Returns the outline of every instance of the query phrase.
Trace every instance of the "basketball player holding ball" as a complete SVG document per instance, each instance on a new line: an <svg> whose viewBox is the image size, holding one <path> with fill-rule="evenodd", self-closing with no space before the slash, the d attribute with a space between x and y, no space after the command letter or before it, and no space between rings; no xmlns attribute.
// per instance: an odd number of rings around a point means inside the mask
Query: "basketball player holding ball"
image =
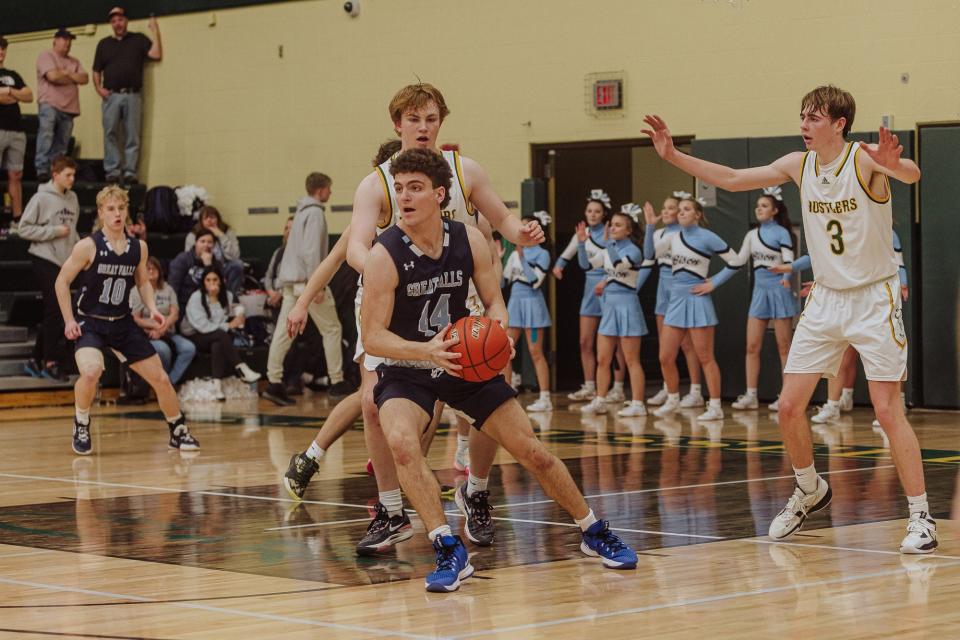
<svg viewBox="0 0 960 640"><path fill-rule="evenodd" d="M495 440L538 479L545 492L573 517L582 530L581 550L589 556L600 557L607 568L635 569L638 556L591 511L564 465L537 439L513 390L500 375L483 382L470 382L461 377L461 356L450 349L461 339L448 337L450 323L468 314L465 303L471 278L490 319L505 324L507 315L486 241L480 231L441 217L441 207L446 204L452 175L446 160L427 149L413 149L400 153L391 164L392 185L403 215L396 225L383 232L364 263L364 293L360 315L366 353L386 359L377 369L378 382L373 392L383 430L395 462L401 486L423 522L436 553L437 568L425 577L427 591L454 592L474 571L463 542L447 525L436 480L420 452L419 435L430 418L437 399L469 415L474 427Z"/></svg>

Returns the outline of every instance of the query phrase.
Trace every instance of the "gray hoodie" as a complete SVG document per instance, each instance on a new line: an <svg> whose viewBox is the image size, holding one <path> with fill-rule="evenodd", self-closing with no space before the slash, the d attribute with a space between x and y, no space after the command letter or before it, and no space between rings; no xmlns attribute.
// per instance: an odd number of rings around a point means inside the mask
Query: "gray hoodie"
<svg viewBox="0 0 960 640"><path fill-rule="evenodd" d="M325 206L311 196L304 196L298 201L297 209L275 283L277 287L306 282L323 259L327 256L329 239L325 215Z"/></svg>
<svg viewBox="0 0 960 640"><path fill-rule="evenodd" d="M80 240L76 228L79 211L78 197L71 189L61 195L52 180L39 186L38 192L28 202L19 224L18 231L20 237L31 242L29 253L43 259L61 266L69 256L74 246ZM62 225L67 226L70 232L64 237L58 237L58 227Z"/></svg>

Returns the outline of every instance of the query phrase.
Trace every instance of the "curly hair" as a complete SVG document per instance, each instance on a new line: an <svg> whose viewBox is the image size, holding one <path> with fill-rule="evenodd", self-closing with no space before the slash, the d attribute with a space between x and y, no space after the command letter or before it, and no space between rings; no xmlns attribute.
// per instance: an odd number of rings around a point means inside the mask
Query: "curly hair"
<svg viewBox="0 0 960 640"><path fill-rule="evenodd" d="M433 188L444 187L444 197L440 204L441 209L450 202L450 186L452 178L451 168L445 158L438 152L427 149L410 149L399 154L391 163L390 171L393 176L400 174L420 173L426 175L430 180Z"/></svg>

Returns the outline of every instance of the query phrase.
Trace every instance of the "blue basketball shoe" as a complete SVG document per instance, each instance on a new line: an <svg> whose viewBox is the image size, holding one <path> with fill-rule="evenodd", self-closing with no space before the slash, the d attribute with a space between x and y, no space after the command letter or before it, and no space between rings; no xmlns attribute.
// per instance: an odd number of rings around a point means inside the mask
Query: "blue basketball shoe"
<svg viewBox="0 0 960 640"><path fill-rule="evenodd" d="M605 567L616 569L635 569L638 561L636 553L620 539L617 535L610 531L608 521L600 520L591 525L582 535L581 551L585 554L592 557L601 557Z"/></svg>
<svg viewBox="0 0 960 640"><path fill-rule="evenodd" d="M433 545L436 553L437 565L435 571L427 575L425 581L426 590L430 592L453 592L459 588L461 581L473 575L474 569L470 563L468 553L464 544L459 536L440 536L434 540Z"/></svg>

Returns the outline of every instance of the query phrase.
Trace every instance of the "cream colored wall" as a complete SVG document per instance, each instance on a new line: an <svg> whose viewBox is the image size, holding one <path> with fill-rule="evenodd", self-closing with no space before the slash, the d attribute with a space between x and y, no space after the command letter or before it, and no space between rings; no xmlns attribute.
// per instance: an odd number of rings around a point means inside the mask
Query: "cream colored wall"
<svg viewBox="0 0 960 640"><path fill-rule="evenodd" d="M395 90L419 76L442 87L452 111L440 140L455 143L486 167L504 200L519 200L519 182L528 175L530 143L640 137L642 114L653 111L666 117L674 133L705 138L780 135L795 133L800 95L826 81L848 88L858 100L856 130L875 129L883 113L893 113L897 129L911 128L917 122L960 118L960 9L957 0L736 0L741 9L723 0L362 0L362 15L354 20L343 14L341 0L310 0L216 12L216 26L208 26L209 12L161 18L165 59L148 70L143 175L151 184L201 183L242 235L278 234L287 207L301 194L303 176L312 169L334 176L333 204L348 204L379 142L391 134L385 106ZM598 121L584 112L584 75L618 69L627 73L625 118ZM76 132L86 158L102 155L98 97L86 86ZM46 42L11 44L7 66L25 72ZM78 38L73 50L89 70L97 40L110 30L101 24L95 36ZM281 215L247 215L247 207L279 206ZM343 229L349 213L331 214L332 229ZM133 21L130 28L146 32L145 21ZM900 83L900 72L910 73L909 85Z"/></svg>

